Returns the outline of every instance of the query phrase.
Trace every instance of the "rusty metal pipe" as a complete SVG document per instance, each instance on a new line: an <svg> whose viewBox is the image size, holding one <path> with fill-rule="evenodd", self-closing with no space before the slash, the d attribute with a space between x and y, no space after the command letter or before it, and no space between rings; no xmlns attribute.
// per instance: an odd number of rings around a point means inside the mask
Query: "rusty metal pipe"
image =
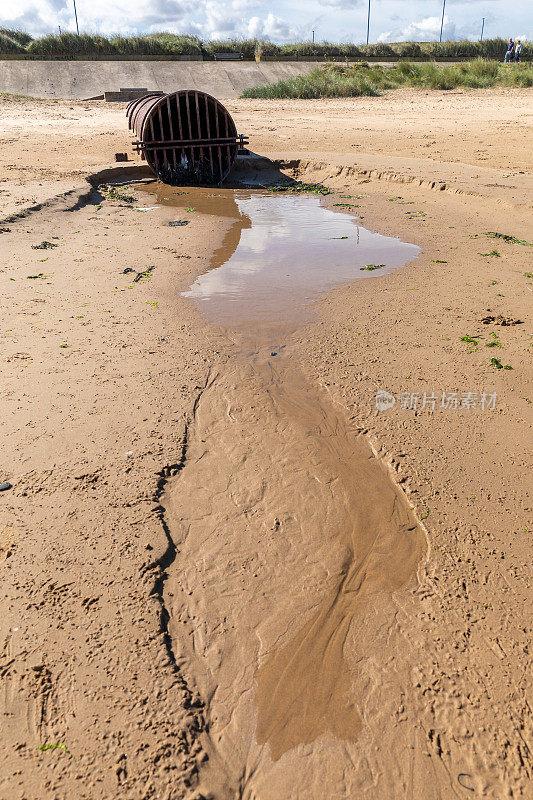
<svg viewBox="0 0 533 800"><path fill-rule="evenodd" d="M235 163L239 147L248 142L243 136L238 136L235 124L228 111L217 99L206 93L189 90L182 90L171 94L150 93L129 103L126 110L129 127L139 138L133 143L135 149L140 152L158 178L167 183L221 183L228 175Z"/></svg>

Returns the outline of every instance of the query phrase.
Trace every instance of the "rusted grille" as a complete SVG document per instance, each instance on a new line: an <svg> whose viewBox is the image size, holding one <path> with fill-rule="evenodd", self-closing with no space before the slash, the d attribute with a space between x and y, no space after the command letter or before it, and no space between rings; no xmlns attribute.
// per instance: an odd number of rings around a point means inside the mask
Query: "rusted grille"
<svg viewBox="0 0 533 800"><path fill-rule="evenodd" d="M185 90L165 95L153 93L130 103L126 111L130 129L134 131L139 139L132 144L162 181L173 184L204 183L220 183L225 179L234 165L239 147L247 143L247 138L238 135L235 124L229 113L221 103L213 97L203 92Z"/></svg>

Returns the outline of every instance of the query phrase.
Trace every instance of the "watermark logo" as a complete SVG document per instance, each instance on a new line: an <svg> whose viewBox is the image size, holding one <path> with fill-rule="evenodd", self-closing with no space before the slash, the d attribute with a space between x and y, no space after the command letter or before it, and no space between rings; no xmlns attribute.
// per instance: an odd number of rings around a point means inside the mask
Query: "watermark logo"
<svg viewBox="0 0 533 800"><path fill-rule="evenodd" d="M497 392L468 392L447 391L419 393L413 392L405 392L400 395L399 409L404 410L422 411L451 410L466 409L464 410L478 409L483 411L495 409L497 400ZM379 412L388 410L396 404L396 399L394 395L384 390L377 390L375 397L376 408Z"/></svg>
<svg viewBox="0 0 533 800"><path fill-rule="evenodd" d="M378 390L375 397L376 407L378 411L383 411L387 410L391 408L395 405L396 401L394 396L390 393L386 391L382 390Z"/></svg>

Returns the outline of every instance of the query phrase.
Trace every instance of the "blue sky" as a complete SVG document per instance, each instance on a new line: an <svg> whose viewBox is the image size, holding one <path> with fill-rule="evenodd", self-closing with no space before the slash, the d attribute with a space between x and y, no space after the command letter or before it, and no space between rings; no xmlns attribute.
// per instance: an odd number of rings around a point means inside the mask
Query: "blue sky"
<svg viewBox="0 0 533 800"><path fill-rule="evenodd" d="M77 0L80 29L90 32L111 33L143 33L160 30L195 34L204 39L247 37L258 37L280 42L310 39L314 28L316 40L363 42L366 38L367 0L275 0L270 2L263 0ZM486 17L484 37L513 36L525 40L533 38L533 4L530 0L446 0L444 39L479 38L482 17ZM438 40L442 9L442 0L372 0L370 41ZM58 31L59 24L63 31L74 30L73 0L0 0L0 27L14 27L24 29L35 35Z"/></svg>

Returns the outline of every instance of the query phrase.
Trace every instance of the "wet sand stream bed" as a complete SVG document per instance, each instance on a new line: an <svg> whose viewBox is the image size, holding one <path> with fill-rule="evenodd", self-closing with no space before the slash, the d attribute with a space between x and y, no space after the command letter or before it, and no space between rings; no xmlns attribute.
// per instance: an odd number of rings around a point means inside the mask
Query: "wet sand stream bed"
<svg viewBox="0 0 533 800"><path fill-rule="evenodd" d="M212 373L196 406L181 470L167 485L161 504L177 555L165 573L164 595L171 641L182 650L173 654L193 680L205 702L211 740L231 785L239 787L239 796L252 798L296 797L318 779L324 781L325 798L344 777L347 745L355 742L362 726L356 674L358 659L369 655L374 643L360 633L366 609L409 582L425 549L425 538L411 510L384 467L327 396L306 381L291 346L291 335L312 317L312 302L328 289L368 275L367 265L378 266L382 275L416 257L419 248L363 229L354 217L326 208L316 196L287 196L252 190L189 190L185 196L168 187L151 187L158 205L173 205L179 218L186 219L189 209L236 219L208 268L183 295L193 298L209 323L223 327L236 347L236 357L221 373Z"/></svg>

